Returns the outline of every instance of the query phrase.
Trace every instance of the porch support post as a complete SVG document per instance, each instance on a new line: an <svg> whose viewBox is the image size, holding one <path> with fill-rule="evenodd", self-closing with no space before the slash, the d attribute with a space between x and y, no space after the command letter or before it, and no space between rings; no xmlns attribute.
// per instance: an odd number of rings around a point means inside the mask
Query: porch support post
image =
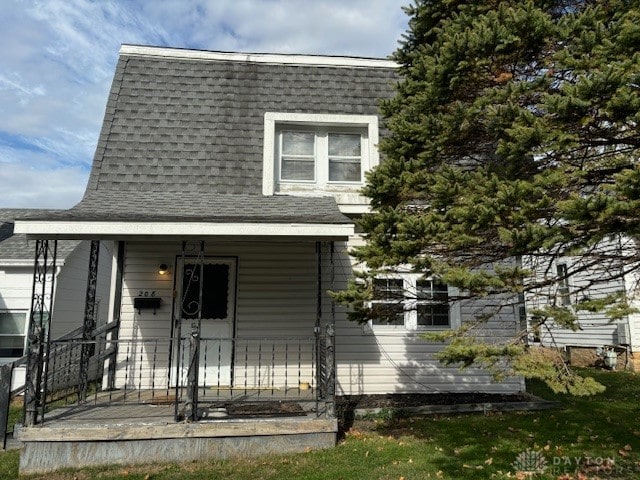
<svg viewBox="0 0 640 480"><path fill-rule="evenodd" d="M122 298L122 292L124 271L125 241L118 241L117 246L116 271L116 276L113 295L113 318L110 320L118 324L112 331L109 338L112 342L113 352L110 356L108 363L106 386L109 390L115 389L116 369L116 361L119 343L118 341L121 316Z"/></svg>
<svg viewBox="0 0 640 480"><path fill-rule="evenodd" d="M49 341L49 328L53 302L55 284L56 268L57 241L37 240L35 248L34 271L32 289L32 298L27 339L28 343L26 376L25 383L25 407L24 424L28 427L33 426L37 423L39 409L43 415L44 409L43 388L46 381L46 376L43 381L43 374L46 349Z"/></svg>
<svg viewBox="0 0 640 480"><path fill-rule="evenodd" d="M204 260L204 240L200 242L199 262L199 294L197 318L192 321L191 326L191 334L189 338L190 350L188 373L187 397L186 414L188 420L193 421L198 421L198 382L200 351L202 312L203 300Z"/></svg>
<svg viewBox="0 0 640 480"><path fill-rule="evenodd" d="M324 397L324 375L323 377L324 364L323 360L324 356L323 345L321 333L322 299L321 300L322 270L322 242L316 241L315 245L317 277L316 282L316 316L314 329L315 345L316 371L316 411L319 411L319 403Z"/></svg>
<svg viewBox="0 0 640 480"><path fill-rule="evenodd" d="M331 298L331 317L330 322L327 328L326 355L327 369L326 406L326 414L328 418L335 418L335 385L336 377L335 354L335 301ZM333 240L330 243L330 284L332 292L335 288L335 269L334 258L335 246Z"/></svg>
<svg viewBox="0 0 640 480"><path fill-rule="evenodd" d="M85 308L82 335L82 341L79 378L78 401L82 402L86 400L88 384L89 359L94 355L95 345L91 343L93 331L96 325L95 316L95 306L100 242L96 240L91 241L90 250L86 291L85 298Z"/></svg>

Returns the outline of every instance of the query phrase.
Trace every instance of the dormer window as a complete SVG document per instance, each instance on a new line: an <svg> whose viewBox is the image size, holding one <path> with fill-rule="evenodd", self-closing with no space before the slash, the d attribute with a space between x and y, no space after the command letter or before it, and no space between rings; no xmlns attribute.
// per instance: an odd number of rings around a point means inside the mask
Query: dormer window
<svg viewBox="0 0 640 480"><path fill-rule="evenodd" d="M284 125L277 129L278 143L278 153L279 183L304 182L322 186L328 183L362 184L363 178L363 143L366 139L366 131L357 128L343 129L339 132L336 127L329 129L321 127L309 127L302 131L303 126L294 126Z"/></svg>
<svg viewBox="0 0 640 480"><path fill-rule="evenodd" d="M378 164L378 116L365 115L306 114L296 113L265 113L265 120L263 193L270 196L275 193L296 194L334 194L339 203L365 202L356 199L364 182L364 173Z"/></svg>

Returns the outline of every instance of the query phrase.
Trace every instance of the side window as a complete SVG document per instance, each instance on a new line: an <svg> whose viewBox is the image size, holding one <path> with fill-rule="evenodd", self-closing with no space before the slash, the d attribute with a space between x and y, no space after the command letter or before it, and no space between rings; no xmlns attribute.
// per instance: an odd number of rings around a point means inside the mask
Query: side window
<svg viewBox="0 0 640 480"><path fill-rule="evenodd" d="M20 357L24 354L28 311L0 311L0 357L7 357L9 358Z"/></svg>
<svg viewBox="0 0 640 480"><path fill-rule="evenodd" d="M565 263L561 263L556 265L557 281L557 289L559 300L560 305L567 306L571 304L570 293L570 289L567 264Z"/></svg>
<svg viewBox="0 0 640 480"><path fill-rule="evenodd" d="M413 274L397 274L392 276L376 278L373 284L373 299L370 304L375 318L371 322L371 326L382 326L403 327L409 330L415 330L435 328L439 329L452 327L452 310L448 286L437 279L423 277Z"/></svg>

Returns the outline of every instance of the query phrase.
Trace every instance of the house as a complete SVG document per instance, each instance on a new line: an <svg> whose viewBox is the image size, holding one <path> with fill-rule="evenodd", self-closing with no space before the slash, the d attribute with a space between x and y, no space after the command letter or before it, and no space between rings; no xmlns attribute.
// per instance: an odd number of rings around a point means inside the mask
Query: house
<svg viewBox="0 0 640 480"><path fill-rule="evenodd" d="M525 295L528 328L533 331L530 342L534 345L565 350L570 361L578 365L603 364L606 356L615 357L616 368L640 368L640 313L634 312L625 315L621 318L613 320L603 311L594 312L581 309L579 304L587 300L597 300L616 295L623 295L633 307L638 308L638 279L632 268L626 274L620 261L625 255L625 251L634 253L637 248L635 239L620 237L603 240L583 256L539 255L523 258L523 265L534 273L534 280L544 286ZM536 312L551 305L569 308L577 317L577 331L567 328L550 319L540 328L531 328L539 323Z"/></svg>
<svg viewBox="0 0 640 480"><path fill-rule="evenodd" d="M36 242L27 240L26 235L14 233L14 218L26 215L52 213L47 211L28 209L0 209L0 365L18 361L26 352L29 314L32 303L34 272L34 251ZM88 242L76 240L58 241L56 269L52 274L55 278L51 327L51 338L58 338L82 326L84 315L84 299L79 292L83 292L87 281L88 256ZM108 301L108 291L110 271L105 269L101 274L100 286L97 298L96 316L98 325L106 322L107 312L102 306ZM12 390L20 389L25 384L25 368L22 364L13 369Z"/></svg>
<svg viewBox="0 0 640 480"><path fill-rule="evenodd" d="M87 189L81 202L67 211L23 217L16 230L46 244L67 239L114 242L108 324L117 326L106 339L102 382L88 389L86 383L66 408L45 412L46 397L36 385L26 399L28 416L19 437L25 442L20 471L29 473L68 466L196 459L213 455L257 454L327 447L336 443L335 396L419 392L521 392L525 386L519 377L498 383L485 370L445 368L432 356L442 347L420 339L420 332L456 326L484 305L468 303L437 307L428 299L450 294L438 281L400 272L383 279L387 292L418 290L421 299L405 298L395 318L362 326L348 321L344 307L333 304L327 291L342 288L356 266L347 251L361 241L354 220L368 212L368 201L359 193L366 172L380 161L377 147L380 131L378 102L393 95L397 65L387 60L344 57L230 53L125 45L121 49ZM515 316L504 314L482 332L491 338L514 333ZM76 339L85 352L93 345L91 338Z"/></svg>

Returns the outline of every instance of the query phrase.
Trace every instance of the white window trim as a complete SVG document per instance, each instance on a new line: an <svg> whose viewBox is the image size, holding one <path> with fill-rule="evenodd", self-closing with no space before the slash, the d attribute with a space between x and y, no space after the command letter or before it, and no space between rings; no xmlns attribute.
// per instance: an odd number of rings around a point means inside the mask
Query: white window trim
<svg viewBox="0 0 640 480"><path fill-rule="evenodd" d="M0 309L0 312L5 313L23 313L25 317L25 324L24 331L22 335L18 334L0 334L1 337L11 337L20 336L24 337L23 340L23 355L25 351L26 353L28 330L30 320L29 315L29 310L20 308L15 309L9 308ZM0 357L3 362L10 361L20 358L20 357Z"/></svg>
<svg viewBox="0 0 640 480"><path fill-rule="evenodd" d="M388 279L402 279L404 283L404 290L410 292L414 292L414 299L408 299L402 300L404 307L404 325L375 325L372 320L367 321L368 328L372 331L398 331L402 332L406 331L419 333L457 329L461 326L461 310L459 301L449 301L449 326L419 326L417 322L417 305L421 302L417 298L417 281L424 276L418 274L399 273L382 274L377 278ZM456 298L459 294L459 289L447 285L449 298Z"/></svg>
<svg viewBox="0 0 640 480"><path fill-rule="evenodd" d="M330 130L334 127L338 129L342 128L351 127L366 129L366 140L362 146L362 174L379 164L379 154L377 146L379 140L378 131L378 117L374 115L349 115L327 114L287 113L266 112L264 118L263 169L263 195L275 195L278 175L278 153L277 128L279 124L307 126L316 126ZM346 182L330 182L330 184L342 184Z"/></svg>

